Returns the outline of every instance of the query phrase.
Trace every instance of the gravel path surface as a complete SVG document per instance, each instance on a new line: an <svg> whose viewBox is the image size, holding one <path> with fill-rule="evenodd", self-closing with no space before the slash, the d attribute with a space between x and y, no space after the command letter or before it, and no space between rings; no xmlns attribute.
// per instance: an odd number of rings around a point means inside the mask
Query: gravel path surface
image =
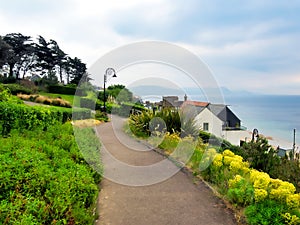
<svg viewBox="0 0 300 225"><path fill-rule="evenodd" d="M100 194L98 202L99 219L96 222L97 225L198 225L230 225L237 224L232 212L225 205L221 200L214 196L212 192L203 182L199 181L195 184L191 176L181 171L179 171L172 176L164 171L171 171L175 168L171 162L145 145L131 138L122 131L123 120L115 116L110 123L106 123L96 127L102 143L102 155L104 163L105 177L101 184L102 188ZM159 169L153 167L154 172L150 171L149 175L144 173L138 174L135 169L141 170L159 164ZM157 172L162 172L157 176L170 176L155 184L155 179ZM128 170L127 165L131 165ZM161 167L165 167L163 172Z"/></svg>

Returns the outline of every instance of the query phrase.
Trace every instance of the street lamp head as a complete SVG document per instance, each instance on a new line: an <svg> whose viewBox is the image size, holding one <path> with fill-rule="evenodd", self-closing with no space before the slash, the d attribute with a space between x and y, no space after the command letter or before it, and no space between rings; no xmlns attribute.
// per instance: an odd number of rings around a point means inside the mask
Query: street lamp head
<svg viewBox="0 0 300 225"><path fill-rule="evenodd" d="M112 68L107 68L105 74L107 76L117 77L116 74L115 70Z"/></svg>

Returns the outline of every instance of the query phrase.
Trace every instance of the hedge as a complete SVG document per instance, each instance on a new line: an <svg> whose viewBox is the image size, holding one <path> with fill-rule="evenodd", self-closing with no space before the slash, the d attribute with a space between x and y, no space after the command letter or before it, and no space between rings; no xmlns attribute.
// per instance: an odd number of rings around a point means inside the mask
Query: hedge
<svg viewBox="0 0 300 225"><path fill-rule="evenodd" d="M96 106L96 101L92 99L88 98L80 98L80 107L83 108L93 109L94 110Z"/></svg>
<svg viewBox="0 0 300 225"><path fill-rule="evenodd" d="M69 120L73 119L82 119L91 118L91 111L87 109L73 109L66 108L52 107L48 107L38 106L34 107L26 105L4 102L0 102L0 126L2 129L2 135L8 135L11 129L32 129L36 127L40 127L43 129L47 129L48 126L59 122L63 123Z"/></svg>
<svg viewBox="0 0 300 225"><path fill-rule="evenodd" d="M63 86L55 85L52 85L48 86L48 91L51 93L63 94L70 95L75 95L76 92L76 95L81 96L85 96L86 94L86 92L85 91L81 89L77 89L76 87Z"/></svg>
<svg viewBox="0 0 300 225"><path fill-rule="evenodd" d="M18 84L4 84L3 86L8 88L10 90L11 94L16 95L20 93L25 94L31 94L34 92L31 89L24 87Z"/></svg>

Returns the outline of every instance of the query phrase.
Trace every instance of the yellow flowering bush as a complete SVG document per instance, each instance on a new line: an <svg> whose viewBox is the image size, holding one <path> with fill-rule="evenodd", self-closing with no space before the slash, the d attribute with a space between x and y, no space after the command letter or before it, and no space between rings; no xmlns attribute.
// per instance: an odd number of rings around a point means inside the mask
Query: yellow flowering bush
<svg viewBox="0 0 300 225"><path fill-rule="evenodd" d="M281 201L281 202L285 202L287 197L295 193L296 189L294 185L290 183L285 181L281 181L281 184L275 189L271 189L270 192L270 198L273 199Z"/></svg>
<svg viewBox="0 0 300 225"><path fill-rule="evenodd" d="M271 189L276 189L281 185L283 181L279 179L272 179L271 177L269 185L270 190Z"/></svg>
<svg viewBox="0 0 300 225"><path fill-rule="evenodd" d="M229 168L231 172L235 173L235 174L239 173L246 174L250 171L249 167L249 163L247 162L242 162L234 160L232 161L231 162Z"/></svg>
<svg viewBox="0 0 300 225"><path fill-rule="evenodd" d="M250 172L250 180L253 184L254 188L264 189L268 189L267 188L270 182L270 178L268 174L263 172L260 172L256 170L252 169Z"/></svg>
<svg viewBox="0 0 300 225"><path fill-rule="evenodd" d="M235 177L234 178L229 180L228 183L229 188L234 188L238 186L237 184L243 179L245 179L243 177L239 175L235 175Z"/></svg>
<svg viewBox="0 0 300 225"><path fill-rule="evenodd" d="M285 223L289 225L299 225L300 223L300 219L299 217L295 215L291 215L290 213L285 213L283 216L285 220Z"/></svg>
<svg viewBox="0 0 300 225"><path fill-rule="evenodd" d="M268 204L278 204L278 216L287 224L293 225L296 224L300 224L300 218L295 215L290 213L295 212L290 210L294 210L298 211L300 207L300 194L295 194L296 189L293 184L279 179L274 179L270 178L269 174L250 168L249 162L244 162L242 157L235 154L229 150L225 150L222 154L218 153L213 149L209 149L204 157L207 160L213 160L212 165L210 168L209 179L215 183L218 184L220 189L234 205L243 206L251 206L255 207L261 204L268 211ZM272 210L270 207L270 213Z"/></svg>
<svg viewBox="0 0 300 225"><path fill-rule="evenodd" d="M260 202L266 199L268 195L268 193L265 189L255 188L254 191L254 196L255 202Z"/></svg>
<svg viewBox="0 0 300 225"><path fill-rule="evenodd" d="M225 156L234 157L235 155L233 152L227 149L228 150L224 150L222 154L224 155L222 156Z"/></svg>
<svg viewBox="0 0 300 225"><path fill-rule="evenodd" d="M289 207L295 209L299 208L300 206L300 194L290 194L292 195L288 195L286 198L286 202L288 206Z"/></svg>
<svg viewBox="0 0 300 225"><path fill-rule="evenodd" d="M222 154L217 154L214 158L213 165L218 168L223 166L223 158Z"/></svg>

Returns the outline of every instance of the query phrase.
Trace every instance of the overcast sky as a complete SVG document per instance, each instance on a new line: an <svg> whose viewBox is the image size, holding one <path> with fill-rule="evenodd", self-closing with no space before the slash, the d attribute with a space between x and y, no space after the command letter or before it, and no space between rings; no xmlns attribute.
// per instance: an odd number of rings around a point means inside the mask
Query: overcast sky
<svg viewBox="0 0 300 225"><path fill-rule="evenodd" d="M108 1L90 0L61 0L57 1L41 0L0 0L0 34L17 33L33 36L41 35L47 39L54 39L66 53L73 57L77 56L90 67L99 58L113 49L134 42L148 40L156 40L170 42L187 49L201 58L211 69L219 85L224 86L232 90L245 90L254 92L274 94L300 94L300 1L253 0L249 1L219 0L204 1L200 0L187 0L183 1L171 0L112 0Z"/></svg>

